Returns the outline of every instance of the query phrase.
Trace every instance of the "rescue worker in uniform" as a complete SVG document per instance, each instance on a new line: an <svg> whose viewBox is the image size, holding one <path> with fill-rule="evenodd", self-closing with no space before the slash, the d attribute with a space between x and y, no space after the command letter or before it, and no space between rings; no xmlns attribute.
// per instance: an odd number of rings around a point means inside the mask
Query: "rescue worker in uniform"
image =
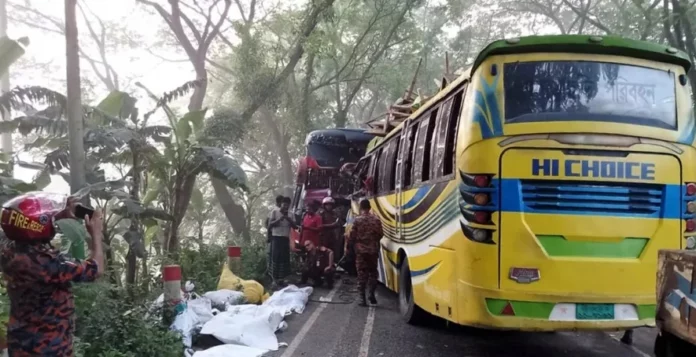
<svg viewBox="0 0 696 357"><path fill-rule="evenodd" d="M304 245L307 254L307 258L302 273L301 284L306 284L308 279L312 279L314 287L321 287L325 281L329 289L333 289L334 279L334 259L332 251L324 246L315 246L311 240L305 240Z"/></svg>
<svg viewBox="0 0 696 357"><path fill-rule="evenodd" d="M75 310L71 282L92 282L103 273L104 263L102 244L102 232L103 220L100 211L93 212L92 217L85 216L86 228L91 237L88 241L91 256L82 262L70 260L51 246L50 242L56 233L54 222L60 219L75 219L77 200L60 195L40 192L35 192L21 195L5 203L0 214L0 225L9 241L2 250L1 265L7 284L7 291L10 301L10 316L7 332L9 357L73 357L74 314Z"/></svg>
<svg viewBox="0 0 696 357"><path fill-rule="evenodd" d="M350 244L353 244L356 257L356 267L358 275L358 287L361 298L360 306L367 306L366 289L369 296L370 303L377 304L375 293L378 275L377 266L380 241L383 235L383 230L381 222L379 218L371 213L371 205L368 200L364 199L360 201L360 214L354 220L349 237Z"/></svg>

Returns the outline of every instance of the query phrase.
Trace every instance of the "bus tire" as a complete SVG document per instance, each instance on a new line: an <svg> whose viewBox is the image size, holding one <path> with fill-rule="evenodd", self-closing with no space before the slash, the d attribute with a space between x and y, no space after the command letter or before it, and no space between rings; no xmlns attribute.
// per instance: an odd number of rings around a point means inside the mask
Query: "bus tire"
<svg viewBox="0 0 696 357"><path fill-rule="evenodd" d="M654 352L656 357L684 357L696 355L696 346L690 344L686 342L666 331L661 331L656 337Z"/></svg>
<svg viewBox="0 0 696 357"><path fill-rule="evenodd" d="M413 293L411 275L408 259L404 258L400 268L399 281L399 309L401 315L407 323L414 325L419 325L425 323L427 317L427 313L415 304Z"/></svg>

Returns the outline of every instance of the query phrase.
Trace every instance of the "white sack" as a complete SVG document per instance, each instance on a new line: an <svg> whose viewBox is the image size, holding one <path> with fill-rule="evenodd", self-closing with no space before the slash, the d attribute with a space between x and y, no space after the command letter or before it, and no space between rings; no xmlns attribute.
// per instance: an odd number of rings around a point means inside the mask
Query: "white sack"
<svg viewBox="0 0 696 357"><path fill-rule="evenodd" d="M213 318L213 314L210 300L203 298L193 299L179 304L183 307L183 311L179 312L176 317L169 330L177 331L181 334L183 342L186 347L191 347L193 331Z"/></svg>
<svg viewBox="0 0 696 357"><path fill-rule="evenodd" d="M197 317L197 321L196 325L201 325L207 322L214 317L212 306L210 300L206 298L198 298L193 300L189 300L187 303L188 307Z"/></svg>
<svg viewBox="0 0 696 357"><path fill-rule="evenodd" d="M285 316L289 315L293 313L302 314L309 299L309 296L314 292L312 287L299 288L294 285L289 285L283 289L275 292L270 298L263 303L264 306L270 306L279 311Z"/></svg>
<svg viewBox="0 0 696 357"><path fill-rule="evenodd" d="M204 325L200 333L213 336L222 342L228 344L235 344L247 346L265 350L271 350L276 351L278 348L278 342L275 332L278 328L283 317L279 312L273 309L264 309L263 312L255 311L249 308L242 308L242 309L227 311L219 313Z"/></svg>
<svg viewBox="0 0 696 357"><path fill-rule="evenodd" d="M195 312L187 307L185 303L181 303L183 306L183 311L179 312L176 317L174 321L170 327L170 330L178 332L182 337L183 342L184 346L188 347L192 347L192 333L195 327L198 323L198 318Z"/></svg>
<svg viewBox="0 0 696 357"><path fill-rule="evenodd" d="M244 293L239 291L235 291L227 289L219 289L221 290L206 292L203 296L206 298L210 299L213 305L213 306L220 307L227 305L235 305L242 304L245 299Z"/></svg>
<svg viewBox="0 0 696 357"><path fill-rule="evenodd" d="M246 305L227 306L226 310L226 314L231 317L236 316L239 318L250 319L260 317L272 317L276 318L276 316L272 314L277 313L281 318L277 327L275 327L276 331L281 329L283 323L282 318L285 312L270 306L259 305L249 304L244 304Z"/></svg>
<svg viewBox="0 0 696 357"><path fill-rule="evenodd" d="M262 357L268 350L264 350L245 346L235 345L230 344L228 345L221 345L208 349L204 351L199 351L194 354L193 357Z"/></svg>

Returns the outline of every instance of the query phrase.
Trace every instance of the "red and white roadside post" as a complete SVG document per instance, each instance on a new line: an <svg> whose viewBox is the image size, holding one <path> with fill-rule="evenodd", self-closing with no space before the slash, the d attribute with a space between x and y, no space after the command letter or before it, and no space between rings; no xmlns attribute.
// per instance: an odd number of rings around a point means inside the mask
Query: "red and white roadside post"
<svg viewBox="0 0 696 357"><path fill-rule="evenodd" d="M182 276L181 267L177 265L169 265L163 267L163 283L164 305L163 317L167 326L172 323L176 314L175 307L181 300L181 282Z"/></svg>
<svg viewBox="0 0 696 357"><path fill-rule="evenodd" d="M233 246L229 246L227 249L227 261L228 267L234 274L239 275L241 274L241 270L242 266L241 261L241 255L242 251L241 247Z"/></svg>

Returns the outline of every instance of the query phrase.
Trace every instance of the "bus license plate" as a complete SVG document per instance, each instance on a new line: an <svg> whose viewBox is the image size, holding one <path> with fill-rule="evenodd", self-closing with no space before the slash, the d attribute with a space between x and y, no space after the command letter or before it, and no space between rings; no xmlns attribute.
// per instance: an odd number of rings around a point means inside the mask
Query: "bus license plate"
<svg viewBox="0 0 696 357"><path fill-rule="evenodd" d="M614 304L576 304L576 319L581 320L612 320L615 318L614 313Z"/></svg>

